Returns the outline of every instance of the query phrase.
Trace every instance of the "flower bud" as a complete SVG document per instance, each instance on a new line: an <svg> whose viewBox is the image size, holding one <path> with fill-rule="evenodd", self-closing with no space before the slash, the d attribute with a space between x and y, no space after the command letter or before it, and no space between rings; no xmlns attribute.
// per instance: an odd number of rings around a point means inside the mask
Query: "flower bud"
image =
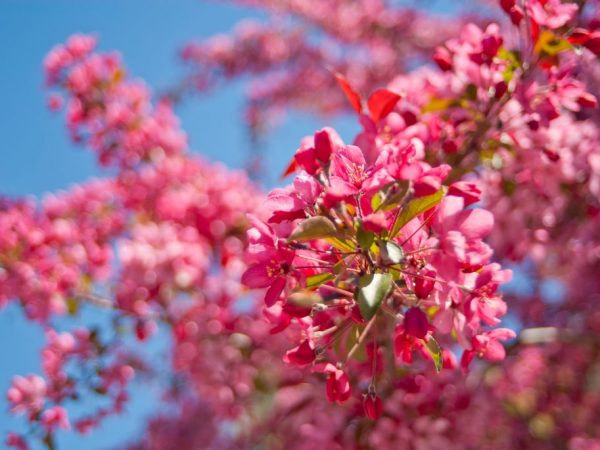
<svg viewBox="0 0 600 450"><path fill-rule="evenodd" d="M383 405L381 399L376 395L369 394L364 396L363 405L365 416L372 420L377 420L382 415Z"/></svg>
<svg viewBox="0 0 600 450"><path fill-rule="evenodd" d="M404 326L407 333L418 338L423 339L427 335L429 324L427 318L425 314L421 309L412 307L408 310L405 316L404 322Z"/></svg>

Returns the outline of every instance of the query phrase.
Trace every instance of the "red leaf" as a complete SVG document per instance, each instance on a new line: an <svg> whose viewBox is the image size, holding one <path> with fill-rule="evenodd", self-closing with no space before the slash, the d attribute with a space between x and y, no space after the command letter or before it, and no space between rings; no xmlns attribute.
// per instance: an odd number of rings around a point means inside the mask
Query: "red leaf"
<svg viewBox="0 0 600 450"><path fill-rule="evenodd" d="M334 75L340 87L346 96L354 110L359 114L362 112L362 106L361 99L358 93L356 92L345 78L344 76L336 72Z"/></svg>
<svg viewBox="0 0 600 450"><path fill-rule="evenodd" d="M376 122L388 115L393 109L402 96L386 89L378 89L372 93L368 100L368 106L372 119Z"/></svg>
<svg viewBox="0 0 600 450"><path fill-rule="evenodd" d="M571 33L569 37L567 37L568 42L569 42L574 45L580 45L585 43L590 37L590 33L588 30L581 28L575 28Z"/></svg>
<svg viewBox="0 0 600 450"><path fill-rule="evenodd" d="M283 179L290 175L298 170L298 165L296 161L295 156L290 162L285 170L282 174L280 178L281 179Z"/></svg>

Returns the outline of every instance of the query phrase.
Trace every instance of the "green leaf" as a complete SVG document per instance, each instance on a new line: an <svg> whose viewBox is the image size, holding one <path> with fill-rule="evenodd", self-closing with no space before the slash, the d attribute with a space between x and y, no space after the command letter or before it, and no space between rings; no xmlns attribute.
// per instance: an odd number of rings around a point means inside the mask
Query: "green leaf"
<svg viewBox="0 0 600 450"><path fill-rule="evenodd" d="M311 289L315 288L328 281L332 280L335 276L331 273L324 272L316 275L308 276L306 280L306 288Z"/></svg>
<svg viewBox="0 0 600 450"><path fill-rule="evenodd" d="M380 258L384 264L398 264L404 260L404 251L399 245L392 241L387 240L385 241L379 241L378 244L380 251Z"/></svg>
<svg viewBox="0 0 600 450"><path fill-rule="evenodd" d="M364 274L359 280L359 284L355 296L359 304L360 310L362 315L365 320L369 320L374 316L383 300L387 297L392 288L392 276L388 273Z"/></svg>
<svg viewBox="0 0 600 450"><path fill-rule="evenodd" d="M397 217L395 221L390 234L390 238L395 237L402 228L409 222L417 216L440 203L445 194L444 187L435 193L427 196L413 199L405 206Z"/></svg>
<svg viewBox="0 0 600 450"><path fill-rule="evenodd" d="M422 108L422 113L434 112L438 112L443 111L449 108L455 104L455 100L451 98L432 98L427 105Z"/></svg>
<svg viewBox="0 0 600 450"><path fill-rule="evenodd" d="M373 211L377 211L380 207L382 205L383 199L383 193L381 192L377 192L372 198L371 200L371 204Z"/></svg>
<svg viewBox="0 0 600 450"><path fill-rule="evenodd" d="M474 83L470 83L466 86L465 90L465 94L467 99L473 101L477 100L477 87Z"/></svg>
<svg viewBox="0 0 600 450"><path fill-rule="evenodd" d="M341 251L346 252L354 252L356 249L353 243L347 241L339 237L329 237L325 239L332 245L332 246Z"/></svg>
<svg viewBox="0 0 600 450"><path fill-rule="evenodd" d="M353 325L346 336L345 346L344 347L345 355L342 355L345 357L358 341L360 337L361 333L364 328L364 325ZM354 353L352 359L362 363L367 362L367 355L365 341L363 341Z"/></svg>
<svg viewBox="0 0 600 450"><path fill-rule="evenodd" d="M430 336L428 341L426 343L426 347L432 357L435 367L437 372L440 372L443 366L443 361L442 350L438 343L434 338Z"/></svg>
<svg viewBox="0 0 600 450"><path fill-rule="evenodd" d="M290 304L304 308L311 308L315 304L323 302L323 298L318 294L313 291L307 290L303 290L290 294L287 299Z"/></svg>
<svg viewBox="0 0 600 450"><path fill-rule="evenodd" d="M395 189L393 193L388 194L380 206L380 210L384 211L388 211L398 206L404 198L409 187L409 183L406 181L401 181L397 183L397 189Z"/></svg>
<svg viewBox="0 0 600 450"><path fill-rule="evenodd" d="M357 239L360 246L362 250L368 250L371 246L374 240L374 233L366 230L360 225L357 232Z"/></svg>
<svg viewBox="0 0 600 450"><path fill-rule="evenodd" d="M322 216L314 216L316 217L311 217L304 220L298 224L288 239L288 241L304 241L330 237L335 235L337 231L333 222L326 217Z"/></svg>
<svg viewBox="0 0 600 450"><path fill-rule="evenodd" d="M69 315L74 316L78 313L79 309L79 303L76 298L70 297L66 300L67 311Z"/></svg>
<svg viewBox="0 0 600 450"><path fill-rule="evenodd" d="M336 276L337 275L341 274L344 270L346 265L344 259L342 259L336 263L333 267L333 272Z"/></svg>
<svg viewBox="0 0 600 450"><path fill-rule="evenodd" d="M554 56L561 52L568 50L572 48L571 44L566 40L551 32L546 30L542 32L538 38L534 50L536 54L544 53L550 56Z"/></svg>

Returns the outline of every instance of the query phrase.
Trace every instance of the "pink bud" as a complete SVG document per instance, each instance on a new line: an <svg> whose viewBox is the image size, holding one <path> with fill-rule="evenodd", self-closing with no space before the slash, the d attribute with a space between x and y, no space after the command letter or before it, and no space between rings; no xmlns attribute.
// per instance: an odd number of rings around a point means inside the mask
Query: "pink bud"
<svg viewBox="0 0 600 450"><path fill-rule="evenodd" d="M436 272L432 270L428 270L423 273L421 277L415 277L414 284L414 290L415 294L418 298L423 299L427 298L433 289L435 283L434 279L436 275Z"/></svg>
<svg viewBox="0 0 600 450"><path fill-rule="evenodd" d="M49 95L47 102L48 108L52 111L57 111L61 109L64 103L63 97L59 94L53 93Z"/></svg>
<svg viewBox="0 0 600 450"><path fill-rule="evenodd" d="M443 141L442 147L443 151L447 154L452 154L457 152L458 150L458 146L455 140L450 139Z"/></svg>
<svg viewBox="0 0 600 450"><path fill-rule="evenodd" d="M334 149L334 145L332 141L331 137L329 133L325 128L315 133L314 138L314 146L316 155L319 160L326 163L329 159Z"/></svg>
<svg viewBox="0 0 600 450"><path fill-rule="evenodd" d="M405 316L404 323L404 327L407 333L420 339L424 339L427 334L429 325L427 318L425 314L421 309L413 307L408 310Z"/></svg>
<svg viewBox="0 0 600 450"><path fill-rule="evenodd" d="M367 417L372 420L377 420L382 415L383 405L381 399L376 395L367 395L364 397L363 404L364 412Z"/></svg>
<svg viewBox="0 0 600 450"><path fill-rule="evenodd" d="M445 48L441 47L436 47L433 57L434 61L437 63L441 70L446 71L451 70L453 66L451 56L449 51Z"/></svg>
<svg viewBox="0 0 600 450"><path fill-rule="evenodd" d="M503 10L507 13L509 13L511 9L515 6L516 2L515 0L500 0L500 5Z"/></svg>
<svg viewBox="0 0 600 450"><path fill-rule="evenodd" d="M488 35L482 39L482 51L487 57L492 58L496 55L499 49L502 44L502 38L494 35Z"/></svg>
<svg viewBox="0 0 600 450"><path fill-rule="evenodd" d="M507 92L508 86L506 82L505 81L501 81L497 83L496 83L494 88L495 90L494 97L497 101L498 100L503 97L506 92Z"/></svg>

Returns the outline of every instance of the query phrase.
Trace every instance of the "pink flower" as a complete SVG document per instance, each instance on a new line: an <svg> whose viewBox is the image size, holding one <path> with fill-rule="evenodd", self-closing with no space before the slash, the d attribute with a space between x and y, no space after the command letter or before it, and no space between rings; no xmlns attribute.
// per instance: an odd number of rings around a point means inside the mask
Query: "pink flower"
<svg viewBox="0 0 600 450"><path fill-rule="evenodd" d="M12 381L12 385L7 394L7 397L12 406L11 411L15 413L19 413L26 412L32 414L38 412L44 406L46 391L46 383L44 379L37 375L30 374L24 377L20 376L15 376Z"/></svg>
<svg viewBox="0 0 600 450"><path fill-rule="evenodd" d="M539 25L553 29L560 28L572 19L578 10L578 5L570 2L563 2L560 0L532 0L527 3L527 8L532 19Z"/></svg>
<svg viewBox="0 0 600 450"><path fill-rule="evenodd" d="M433 194L440 190L442 183L446 178L450 172L451 169L449 165L443 164L440 166L426 170L422 174L414 183L414 194L416 198Z"/></svg>
<svg viewBox="0 0 600 450"><path fill-rule="evenodd" d="M476 355L492 362L497 362L502 360L505 358L506 352L504 347L499 341L505 341L516 337L515 332L509 329L503 328L498 328L473 337L472 340L472 350L466 350L463 354L461 361L462 370L467 370L474 356Z"/></svg>
<svg viewBox="0 0 600 450"><path fill-rule="evenodd" d="M332 402L343 403L347 401L350 397L351 391L348 375L341 369L336 368L333 364L327 363L323 371L328 374L326 385L326 392L328 400Z"/></svg>
<svg viewBox="0 0 600 450"><path fill-rule="evenodd" d="M500 323L499 317L505 315L507 309L506 304L497 292L500 284L507 283L512 278L512 272L509 270L500 270L500 264L493 263L486 266L478 274L475 283L474 293L469 300L470 306L466 307L468 321L475 314L488 325L496 325Z"/></svg>
<svg viewBox="0 0 600 450"><path fill-rule="evenodd" d="M41 422L44 427L47 431L52 431L58 428L64 429L66 430L70 429L70 424L68 418L67 413L64 408L59 406L55 406L51 408L44 411L41 416Z"/></svg>
<svg viewBox="0 0 600 450"><path fill-rule="evenodd" d="M269 287L265 295L265 302L268 307L272 306L278 300L286 285L286 278L288 273L291 269L291 265L295 255L293 251L287 248L284 243L280 241L273 231L271 227L252 216L251 220L254 226L248 231L249 249L249 254L256 263L250 266L242 276L242 283L248 287L253 288L262 288Z"/></svg>
<svg viewBox="0 0 600 450"><path fill-rule="evenodd" d="M13 432L9 432L5 442L7 446L14 448L18 450L29 450L30 448L23 437Z"/></svg>
<svg viewBox="0 0 600 450"><path fill-rule="evenodd" d="M305 209L314 205L315 202L322 191L322 186L310 175L307 172L303 171L298 174L294 180L293 185L283 189L273 189L268 195L266 205L266 209L272 212L269 222L278 223L306 217Z"/></svg>
<svg viewBox="0 0 600 450"><path fill-rule="evenodd" d="M441 249L461 264L464 270L471 271L479 268L487 262L491 256L492 250L481 240L489 234L493 226L494 218L489 211L479 208L465 210L463 197L447 196L442 201L432 222L432 227L440 236L440 245Z"/></svg>
<svg viewBox="0 0 600 450"><path fill-rule="evenodd" d="M362 150L357 146L349 145L342 148L333 155L330 170L330 186L326 192L331 196L339 199L359 193L368 176L366 168L366 162Z"/></svg>
<svg viewBox="0 0 600 450"><path fill-rule="evenodd" d="M394 342L394 350L396 357L405 363L410 364L413 360L413 351L418 350L425 358L429 357L423 340L408 332L404 325L396 326Z"/></svg>
<svg viewBox="0 0 600 450"><path fill-rule="evenodd" d="M306 339L297 347L291 350L287 351L284 357L284 362L295 365L300 366L307 365L311 363L315 360L316 356L314 345L310 340Z"/></svg>
<svg viewBox="0 0 600 450"><path fill-rule="evenodd" d="M416 145L422 147L423 143L416 139L409 144L401 148L393 147L387 148L380 153L375 163L375 166L386 170L391 177L397 180L405 180L410 181L415 180L422 175L425 169L423 164L417 160L417 154Z"/></svg>
<svg viewBox="0 0 600 450"><path fill-rule="evenodd" d="M322 165L328 163L332 153L336 151L345 144L334 129L326 127L315 133L313 139L308 137L304 139L300 147L296 152L292 161L284 174L288 175L301 168L310 174L314 175L320 170Z"/></svg>
<svg viewBox="0 0 600 450"><path fill-rule="evenodd" d="M479 202L481 197L482 191L478 183L474 182L460 181L450 184L448 191L448 195L462 197L464 202L464 206L467 207L475 203Z"/></svg>
<svg viewBox="0 0 600 450"><path fill-rule="evenodd" d="M340 200L361 193L365 193L372 190L376 190L392 180L386 172L382 170L368 168L362 150L358 147L353 145L349 145L341 148L333 154L329 174L330 187L326 190L328 196L335 200Z"/></svg>

